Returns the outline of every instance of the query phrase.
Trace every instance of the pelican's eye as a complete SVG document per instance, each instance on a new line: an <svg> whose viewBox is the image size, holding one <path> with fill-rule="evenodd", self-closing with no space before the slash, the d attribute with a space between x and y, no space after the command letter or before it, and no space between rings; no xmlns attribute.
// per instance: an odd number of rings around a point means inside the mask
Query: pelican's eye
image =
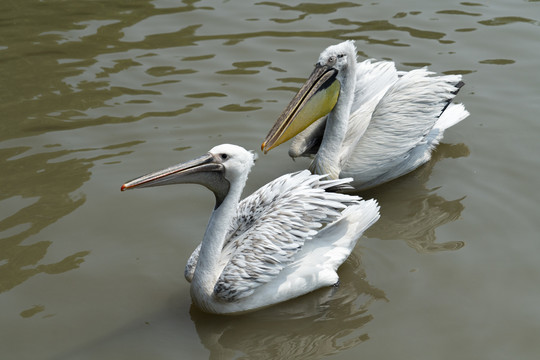
<svg viewBox="0 0 540 360"><path fill-rule="evenodd" d="M223 153L220 155L221 159L226 160L227 160L229 156L227 155L229 154Z"/></svg>
<svg viewBox="0 0 540 360"><path fill-rule="evenodd" d="M336 62L336 57L334 56L330 56L328 59L327 64L331 66L333 66Z"/></svg>

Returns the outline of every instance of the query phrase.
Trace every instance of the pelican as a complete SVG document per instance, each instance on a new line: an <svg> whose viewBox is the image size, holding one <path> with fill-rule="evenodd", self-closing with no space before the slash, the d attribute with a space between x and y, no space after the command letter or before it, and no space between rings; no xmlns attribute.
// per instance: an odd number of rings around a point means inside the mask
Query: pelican
<svg viewBox="0 0 540 360"><path fill-rule="evenodd" d="M261 147L264 153L295 136L288 152L291 157L314 156L309 168L314 174L328 174L331 179L353 177L351 184L357 190L366 189L394 179L411 171L431 159L431 152L441 139L446 129L466 118L469 114L462 104L450 103L463 84L460 75L435 76L425 68L398 73L393 62L366 60L357 64L355 43L349 40L329 47L321 53L312 73L270 130Z"/></svg>
<svg viewBox="0 0 540 360"><path fill-rule="evenodd" d="M203 185L215 194L216 203L202 241L188 260L185 271L185 277L191 284L190 293L195 305L206 312L224 314L244 312L276 304L338 282L337 268L347 259L361 234L379 218L379 208L376 200L363 200L359 197L327 191L333 187L346 185L351 179L328 180L324 176L311 174L308 170L284 175L265 185L244 200L240 201L241 194L257 155L236 145L224 144L215 147L202 157L139 177L124 184L120 190L183 183L194 183Z"/></svg>

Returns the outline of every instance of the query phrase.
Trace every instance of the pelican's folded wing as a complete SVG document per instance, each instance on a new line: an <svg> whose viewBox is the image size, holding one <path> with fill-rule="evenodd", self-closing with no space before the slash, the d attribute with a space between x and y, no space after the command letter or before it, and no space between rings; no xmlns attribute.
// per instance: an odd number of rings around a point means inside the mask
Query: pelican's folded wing
<svg viewBox="0 0 540 360"><path fill-rule="evenodd" d="M384 174L406 160L411 155L411 151L426 141L427 136L450 101L454 98L460 84L461 75L428 76L432 74L424 68L407 72L393 85L389 88L375 108L369 125L348 158L343 168L341 176L353 176L358 183L366 182Z"/></svg>
<svg viewBox="0 0 540 360"><path fill-rule="evenodd" d="M296 253L301 249L305 242L310 240L324 225L335 221L341 216L341 212L349 205L358 203L361 199L355 196L326 192L326 188L349 182L351 179L323 180L324 176L312 175L305 170L297 173L284 175L264 186L240 203L237 217L232 225L231 237L223 249L222 261L226 263L214 289L214 296L224 301L234 301L251 295L256 288L272 280L282 269L293 261Z"/></svg>

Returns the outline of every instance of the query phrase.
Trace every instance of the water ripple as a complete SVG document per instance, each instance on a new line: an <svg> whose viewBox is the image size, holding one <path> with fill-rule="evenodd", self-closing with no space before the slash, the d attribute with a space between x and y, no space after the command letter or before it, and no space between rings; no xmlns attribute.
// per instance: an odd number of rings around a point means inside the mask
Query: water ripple
<svg viewBox="0 0 540 360"><path fill-rule="evenodd" d="M504 17L497 17L487 20L478 21L480 24L488 26L499 26L512 24L519 23L525 23L529 24L538 25L539 23L538 21L531 19L522 17L514 16L506 16Z"/></svg>

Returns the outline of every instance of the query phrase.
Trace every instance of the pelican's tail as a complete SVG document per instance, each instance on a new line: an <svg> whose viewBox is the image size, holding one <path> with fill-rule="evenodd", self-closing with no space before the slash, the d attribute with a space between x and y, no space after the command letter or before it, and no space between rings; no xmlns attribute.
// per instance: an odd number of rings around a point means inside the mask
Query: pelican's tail
<svg viewBox="0 0 540 360"><path fill-rule="evenodd" d="M340 218L325 227L310 241L305 242L300 256L296 261L297 266L289 268L295 273L289 277L302 279L301 285L309 291L325 286L331 286L339 280L337 269L348 258L362 234L366 230L379 219L379 205L375 199L361 200L343 210ZM317 276L312 275L315 269L317 272Z"/></svg>
<svg viewBox="0 0 540 360"><path fill-rule="evenodd" d="M449 104L443 112L435 123L434 128L439 130L442 138L442 132L448 128L458 123L464 119L469 116L469 112L465 108L463 104Z"/></svg>
<svg viewBox="0 0 540 360"><path fill-rule="evenodd" d="M324 255L327 259L327 266L336 271L339 266L346 260L353 250L357 242L364 232L378 220L380 216L379 211L379 205L374 198L369 200L363 200L358 204L347 207L342 213L342 217L334 223L322 230L320 234L322 238L333 239L332 244L332 248Z"/></svg>
<svg viewBox="0 0 540 360"><path fill-rule="evenodd" d="M359 238L363 233L366 230L371 226L378 220L380 216L379 211L380 208L377 201L374 199L370 199L368 200L363 200L357 205L350 206L342 212L343 219L347 219L351 224L352 229L351 233L356 233Z"/></svg>

